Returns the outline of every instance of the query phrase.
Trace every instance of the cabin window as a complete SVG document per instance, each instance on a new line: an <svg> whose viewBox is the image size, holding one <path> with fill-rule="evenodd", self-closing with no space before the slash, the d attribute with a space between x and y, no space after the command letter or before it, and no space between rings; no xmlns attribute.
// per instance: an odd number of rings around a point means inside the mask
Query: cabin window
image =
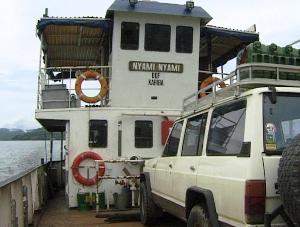
<svg viewBox="0 0 300 227"><path fill-rule="evenodd" d="M170 50L170 43L171 27L170 25L152 24L146 24L145 27L145 47L144 45L145 50L150 51L169 52Z"/></svg>
<svg viewBox="0 0 300 227"><path fill-rule="evenodd" d="M193 28L191 27L181 26L177 26L176 29L176 52L179 53L192 53L193 49Z"/></svg>
<svg viewBox="0 0 300 227"><path fill-rule="evenodd" d="M138 148L152 148L153 146L153 122L151 121L135 121L135 147Z"/></svg>
<svg viewBox="0 0 300 227"><path fill-rule="evenodd" d="M107 125L108 125L106 120L90 120L89 125L89 147L96 147L94 148L103 147L107 147Z"/></svg>
<svg viewBox="0 0 300 227"><path fill-rule="evenodd" d="M122 22L121 27L121 48L127 50L138 50L139 46L139 25L138 23L128 22Z"/></svg>

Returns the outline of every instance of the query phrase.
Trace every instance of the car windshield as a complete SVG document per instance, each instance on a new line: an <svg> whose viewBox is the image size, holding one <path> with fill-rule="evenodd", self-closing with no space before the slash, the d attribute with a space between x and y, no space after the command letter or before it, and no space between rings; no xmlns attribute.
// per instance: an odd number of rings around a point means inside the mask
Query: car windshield
<svg viewBox="0 0 300 227"><path fill-rule="evenodd" d="M264 130L265 152L268 154L281 154L288 144L296 135L300 134L300 94L284 93L277 93L276 98L272 97L272 93L264 93Z"/></svg>

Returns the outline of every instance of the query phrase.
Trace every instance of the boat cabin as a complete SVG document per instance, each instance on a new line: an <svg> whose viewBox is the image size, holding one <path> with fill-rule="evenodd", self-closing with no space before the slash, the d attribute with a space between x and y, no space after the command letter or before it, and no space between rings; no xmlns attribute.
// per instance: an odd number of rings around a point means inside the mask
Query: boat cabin
<svg viewBox="0 0 300 227"><path fill-rule="evenodd" d="M98 180L99 172L104 176L139 175L140 165L107 163L96 166L88 159L127 159L144 159L160 155L173 120L181 114L183 98L199 91L199 83L214 73L218 73L218 69L228 61L234 58L241 49L260 38L256 32L234 30L206 25L212 18L205 10L189 1L182 5L162 3L149 1L115 0L107 11L105 18L88 17L64 18L49 17L47 11L37 24L37 33L41 41L40 65L38 79L38 96L36 118L49 132L65 131L65 145L67 151L65 155L66 187L70 207L77 206L76 194L81 190L93 193L96 189L106 193L110 202L113 193L121 193L120 186L109 180ZM82 154L87 155L84 160L76 160ZM86 152L93 152L99 156L89 156ZM97 171L99 166L106 171ZM98 178L89 185L89 180ZM77 179L79 174L85 181ZM221 71L220 76L225 75Z"/></svg>

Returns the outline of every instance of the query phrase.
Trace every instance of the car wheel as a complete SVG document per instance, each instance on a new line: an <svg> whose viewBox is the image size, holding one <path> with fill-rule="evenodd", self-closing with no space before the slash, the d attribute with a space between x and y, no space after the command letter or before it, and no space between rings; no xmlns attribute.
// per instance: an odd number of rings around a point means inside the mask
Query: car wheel
<svg viewBox="0 0 300 227"><path fill-rule="evenodd" d="M200 204L193 206L189 215L187 223L187 227L209 227L212 225L210 225L207 212L203 205L198 205Z"/></svg>
<svg viewBox="0 0 300 227"><path fill-rule="evenodd" d="M162 210L154 204L149 194L148 196L147 186L145 182L142 182L140 186L140 216L141 222L145 225L150 224L154 222L156 217L158 217L162 214Z"/></svg>
<svg viewBox="0 0 300 227"><path fill-rule="evenodd" d="M300 225L300 135L297 135L287 146L282 155L279 166L278 173L278 182L281 199L284 207L291 219L299 225Z"/></svg>

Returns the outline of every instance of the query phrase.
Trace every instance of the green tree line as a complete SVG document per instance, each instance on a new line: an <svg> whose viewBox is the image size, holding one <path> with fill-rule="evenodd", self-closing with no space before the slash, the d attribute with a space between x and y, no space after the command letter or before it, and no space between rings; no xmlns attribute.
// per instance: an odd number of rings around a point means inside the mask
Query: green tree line
<svg viewBox="0 0 300 227"><path fill-rule="evenodd" d="M24 131L20 129L14 129L0 128L0 141L20 140L49 140L50 138L50 132L47 131L43 128L39 128L31 130L25 131ZM52 134L55 140L60 140L61 136L61 134L60 132L56 132Z"/></svg>

